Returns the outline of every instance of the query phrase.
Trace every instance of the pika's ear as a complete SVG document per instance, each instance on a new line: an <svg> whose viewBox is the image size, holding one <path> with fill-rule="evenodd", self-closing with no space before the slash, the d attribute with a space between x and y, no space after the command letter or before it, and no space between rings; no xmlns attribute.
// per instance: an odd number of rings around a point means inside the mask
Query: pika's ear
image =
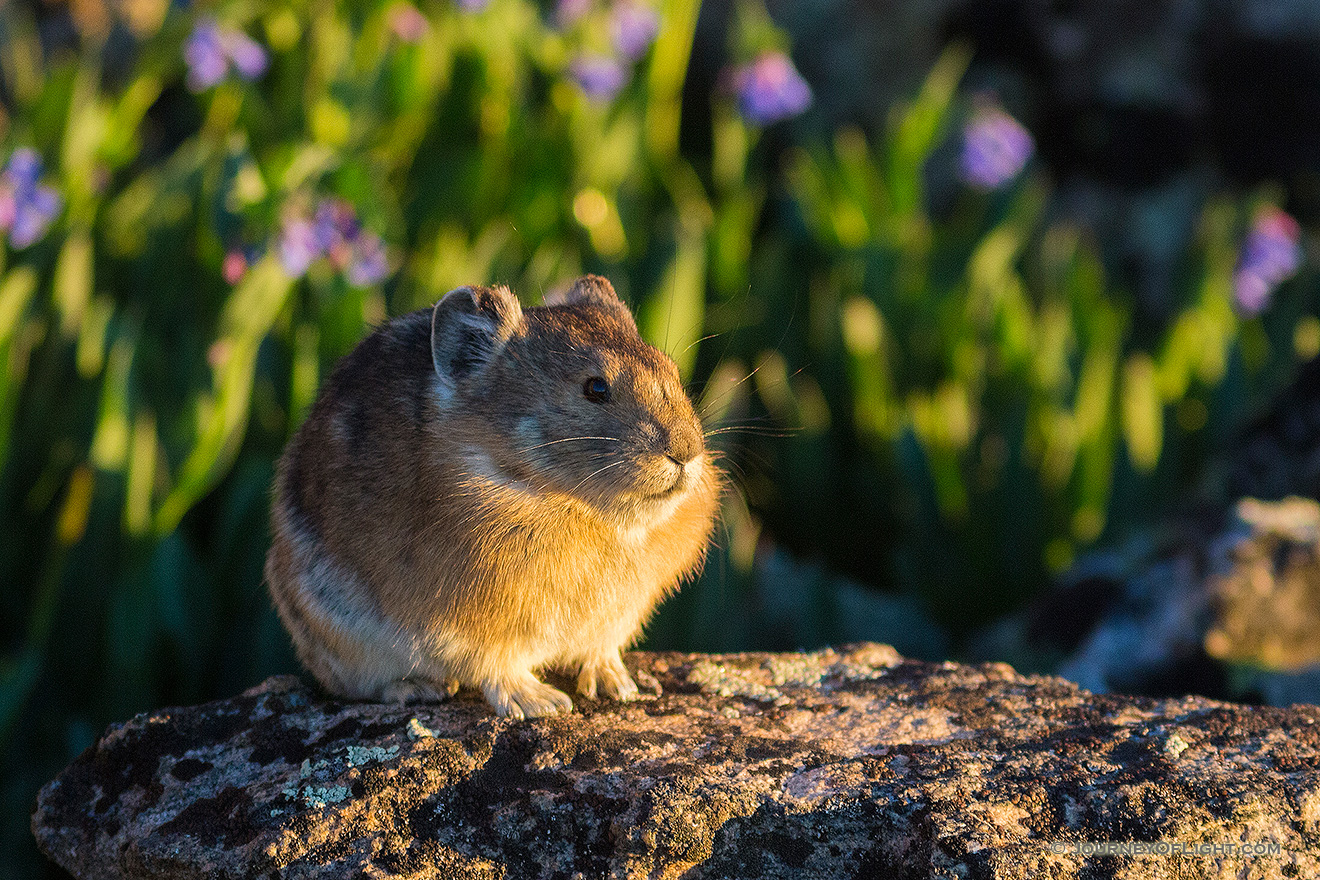
<svg viewBox="0 0 1320 880"><path fill-rule="evenodd" d="M433 365L438 376L445 381L461 380L487 363L499 352L523 320L520 303L506 287L474 287L464 286L449 292L435 306L432 313L431 342Z"/></svg>
<svg viewBox="0 0 1320 880"><path fill-rule="evenodd" d="M587 275L579 279L562 296L561 301L566 304L592 304L613 309L631 316L627 306L621 301L609 280L601 276Z"/></svg>
<svg viewBox="0 0 1320 880"><path fill-rule="evenodd" d="M610 281L602 276L586 275L577 280L567 291L546 296L545 305L567 304L588 304L609 309L622 317L629 324L635 326L634 318L627 306L619 298Z"/></svg>

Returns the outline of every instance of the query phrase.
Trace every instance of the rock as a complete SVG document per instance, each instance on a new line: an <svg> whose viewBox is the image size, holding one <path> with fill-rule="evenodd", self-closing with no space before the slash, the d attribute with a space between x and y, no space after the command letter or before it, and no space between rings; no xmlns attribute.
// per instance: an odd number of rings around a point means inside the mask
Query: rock
<svg viewBox="0 0 1320 880"><path fill-rule="evenodd" d="M1320 505L1314 499L1293 497L1270 503L1245 498L1236 508L1236 521L1222 554L1227 560L1210 579L1216 607L1216 620L1204 638L1207 652L1216 658L1295 673L1320 664Z"/></svg>
<svg viewBox="0 0 1320 880"><path fill-rule="evenodd" d="M271 877L545 878L854 877L943 878L1180 877L1320 877L1320 707L1275 709L1231 705L1193 697L1169 700L1092 695L1058 678L1022 677L1003 664L972 666L904 661L886 646L866 644L812 653L712 655L632 654L629 668L658 682L664 693L626 704L580 700L573 714L525 722L496 719L476 697L409 707L327 701L289 677L275 678L233 699L145 714L116 726L41 792L32 824L39 844L50 857L80 878ZM1108 840L1205 850L1142 856L1104 854Z"/></svg>
<svg viewBox="0 0 1320 880"><path fill-rule="evenodd" d="M1204 647L1204 636L1213 619L1211 591L1197 564L1199 548L1152 560L1118 581L1120 585L1116 601L1070 655L1057 666L1058 674L1093 691L1136 690L1141 691L1200 690L1192 681L1208 662ZM1067 615L1066 609L1056 605L1054 611Z"/></svg>
<svg viewBox="0 0 1320 880"><path fill-rule="evenodd" d="M1223 522L1210 527L1183 521L1174 541L1152 542L1144 536L1123 546L1085 556L1062 583L1020 615L992 624L974 646L977 656L1007 657L1030 669L1043 667L1031 657L1011 650L1013 643L1054 650L1045 667L1091 691L1133 691L1150 694L1218 691L1238 699L1245 693L1276 705L1298 702L1320 702L1320 504L1309 498L1291 497L1276 501L1242 498Z"/></svg>

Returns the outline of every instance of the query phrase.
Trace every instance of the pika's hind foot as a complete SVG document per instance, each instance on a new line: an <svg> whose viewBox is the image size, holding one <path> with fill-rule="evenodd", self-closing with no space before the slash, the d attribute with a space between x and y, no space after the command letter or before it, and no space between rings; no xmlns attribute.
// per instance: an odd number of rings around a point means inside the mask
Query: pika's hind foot
<svg viewBox="0 0 1320 880"><path fill-rule="evenodd" d="M577 691L591 699L596 699L598 691L604 696L622 701L629 701L637 698L639 690L623 664L617 651L607 656L590 660L583 663L577 679Z"/></svg>
<svg viewBox="0 0 1320 880"><path fill-rule="evenodd" d="M441 702L454 695L458 689L458 681L448 679L443 685L427 680L406 678L391 682L383 687L380 693L380 701L385 702L402 703Z"/></svg>
<svg viewBox="0 0 1320 880"><path fill-rule="evenodd" d="M487 699L498 715L519 719L539 717L571 711L572 701L568 695L557 689L536 679L532 674L526 673L514 678L485 684L481 687Z"/></svg>

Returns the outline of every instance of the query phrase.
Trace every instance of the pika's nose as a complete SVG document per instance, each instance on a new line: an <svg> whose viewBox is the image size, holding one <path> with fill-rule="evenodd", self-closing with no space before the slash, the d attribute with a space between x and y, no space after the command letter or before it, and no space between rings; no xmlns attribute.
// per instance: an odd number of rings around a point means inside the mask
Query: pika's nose
<svg viewBox="0 0 1320 880"><path fill-rule="evenodd" d="M665 454L678 465L684 466L700 455L702 451L702 440L700 432L693 425L685 425L670 431L668 447Z"/></svg>

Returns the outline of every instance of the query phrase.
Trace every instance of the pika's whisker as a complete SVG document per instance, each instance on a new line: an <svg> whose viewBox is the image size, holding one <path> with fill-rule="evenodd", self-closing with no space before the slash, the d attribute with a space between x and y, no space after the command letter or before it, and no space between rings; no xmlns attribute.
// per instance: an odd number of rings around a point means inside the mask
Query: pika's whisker
<svg viewBox="0 0 1320 880"><path fill-rule="evenodd" d="M708 438L723 434L734 433L745 433L750 435L780 438L797 436L802 433L802 429L792 428L773 428L769 426L754 426L738 425L736 426L725 426L704 432L703 437Z"/></svg>
<svg viewBox="0 0 1320 880"><path fill-rule="evenodd" d="M700 414L703 419L708 413L714 409L715 405L721 402L759 372L764 363L764 361L755 367L745 376L737 382L727 388L715 398L707 401L703 401Z"/></svg>
<svg viewBox="0 0 1320 880"><path fill-rule="evenodd" d="M716 338L722 334L719 333L712 333L699 338L688 344L685 348L681 350L680 354L684 354L693 347L705 341Z"/></svg>
<svg viewBox="0 0 1320 880"><path fill-rule="evenodd" d="M621 442L619 438L602 436L582 436L578 437L571 437L554 440L517 450L519 454L532 451L547 446L565 442L591 440L601 440L617 442Z"/></svg>
<svg viewBox="0 0 1320 880"><path fill-rule="evenodd" d="M593 472L583 479L570 490L568 494L572 494L583 485L594 477L607 470L625 463L623 459L604 466Z"/></svg>

